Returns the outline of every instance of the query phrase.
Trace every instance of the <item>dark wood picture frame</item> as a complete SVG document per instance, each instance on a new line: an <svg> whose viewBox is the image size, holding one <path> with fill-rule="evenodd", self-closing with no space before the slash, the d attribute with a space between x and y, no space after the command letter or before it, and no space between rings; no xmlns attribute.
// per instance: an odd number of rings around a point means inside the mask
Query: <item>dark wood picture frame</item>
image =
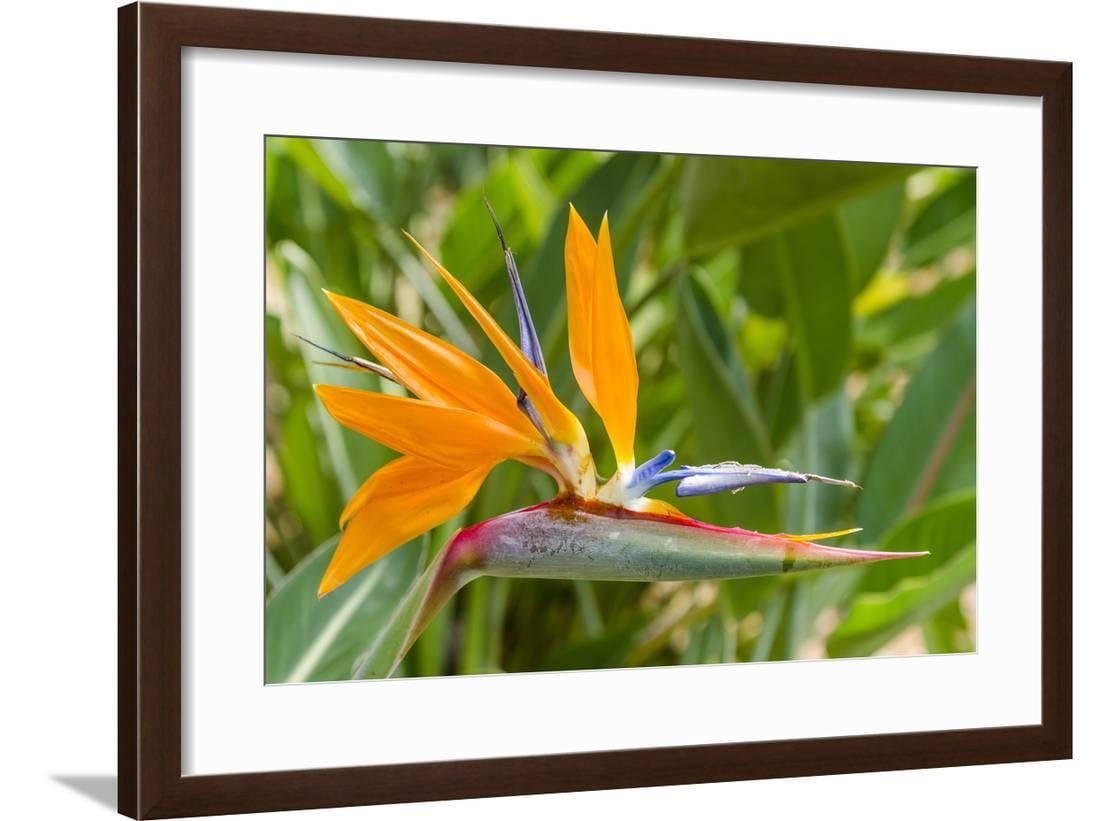
<svg viewBox="0 0 1100 821"><path fill-rule="evenodd" d="M118 800L120 813L148 818L357 805L1066 758L1071 756L1071 341L1071 65L1067 63L587 32L546 30L146 4L123 6L118 13L118 234L119 266L118 521ZM642 749L528 757L183 777L181 765L181 48L206 47L875 87L1017 95L1041 98L1043 123L1042 672L1042 723L1027 726Z"/></svg>

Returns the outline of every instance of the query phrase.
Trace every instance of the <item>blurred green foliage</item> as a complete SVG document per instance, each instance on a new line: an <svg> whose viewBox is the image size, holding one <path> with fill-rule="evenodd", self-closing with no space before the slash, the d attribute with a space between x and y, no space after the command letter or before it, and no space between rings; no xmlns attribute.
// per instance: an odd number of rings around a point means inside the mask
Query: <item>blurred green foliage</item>
<svg viewBox="0 0 1100 821"><path fill-rule="evenodd" d="M374 377L329 367L296 334L345 352L363 353L320 295L322 286L370 302L447 339L505 374L498 356L400 236L407 227L455 273L514 335L516 324L501 255L481 194L489 196L517 258L557 392L585 423L602 473L611 472L611 452L601 425L577 391L568 360L563 258L567 204L572 201L592 227L609 211L620 285L633 327L641 381L636 451L640 460L669 447L687 464L734 460L853 478L865 487L859 492L821 485L757 487L736 494L675 501L688 514L717 524L800 533L864 527L841 544L932 551L928 558L804 575L707 583L597 583L482 578L467 586L440 614L403 663L401 675L526 671L972 650L975 564L975 172L970 169L269 137L266 147L267 681L344 679L416 576L459 526L551 497L549 478L511 462L495 469L471 506L453 521L387 556L320 602L316 586L334 547L339 511L361 482L394 454L341 428L319 408L309 385L325 381L393 392ZM668 486L654 495L674 499Z"/></svg>

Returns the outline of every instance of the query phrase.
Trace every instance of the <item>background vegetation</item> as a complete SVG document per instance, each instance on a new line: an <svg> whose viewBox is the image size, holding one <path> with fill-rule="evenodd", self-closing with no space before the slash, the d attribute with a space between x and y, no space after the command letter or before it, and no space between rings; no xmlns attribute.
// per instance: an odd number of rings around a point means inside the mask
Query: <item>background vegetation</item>
<svg viewBox="0 0 1100 821"><path fill-rule="evenodd" d="M445 609L402 664L401 675L526 671L972 650L975 564L975 173L970 169L275 138L267 140L266 476L267 681L344 679L420 568L459 526L552 496L549 478L511 462L496 469L464 515L383 559L321 602L314 591L335 544L339 511L359 483L394 454L337 426L317 405L309 386L317 381L393 391L374 377L323 366L294 333L352 354L363 351L322 299L322 286L368 301L450 340L505 374L496 353L399 235L406 226L514 332L515 322L499 247L481 198L484 190L500 217L518 262L558 393L584 421L604 475L611 471L611 455L601 427L574 384L567 352L563 259L567 205L571 200L594 229L605 208L610 214L620 286L632 322L641 380L637 453L640 460L670 446L686 464L732 459L855 479L863 491L813 485L751 488L737 494L676 501L688 513L708 521L774 532L818 532L862 525L864 531L839 543L867 547L932 550L930 558L796 576L707 583L646 584L480 579L467 586Z"/></svg>

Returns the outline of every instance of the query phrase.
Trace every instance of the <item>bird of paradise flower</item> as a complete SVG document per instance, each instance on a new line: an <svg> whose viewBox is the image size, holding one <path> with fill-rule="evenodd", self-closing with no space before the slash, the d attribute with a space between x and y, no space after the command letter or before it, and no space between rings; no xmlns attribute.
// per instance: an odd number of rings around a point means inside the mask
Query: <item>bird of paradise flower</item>
<svg viewBox="0 0 1100 821"><path fill-rule="evenodd" d="M314 388L329 413L343 425L403 454L371 475L349 501L340 518L342 536L317 591L323 597L388 552L452 518L470 503L491 469L504 460L517 460L554 477L559 491L554 499L460 529L412 586L384 629L356 666L355 677L389 676L444 603L466 583L481 575L615 581L692 581L783 574L928 554L922 552L894 553L831 547L813 541L855 533L858 529L806 535L768 534L709 524L689 518L669 503L645 496L657 485L676 481L678 497L737 491L757 484L818 482L855 488L855 483L812 474L729 462L671 468L676 454L666 449L638 466L634 450L639 379L630 324L618 290L607 214L595 238L570 204L565 253L569 348L574 376L585 398L603 421L615 457L616 471L606 480L597 475L587 436L577 417L554 394L513 255L490 205L489 211L502 246L519 323L518 347L464 285L406 233L468 310L505 361L520 388L517 396L493 371L454 346L372 305L325 291L339 315L379 362L330 351L349 367L370 371L407 389L416 399L326 384Z"/></svg>

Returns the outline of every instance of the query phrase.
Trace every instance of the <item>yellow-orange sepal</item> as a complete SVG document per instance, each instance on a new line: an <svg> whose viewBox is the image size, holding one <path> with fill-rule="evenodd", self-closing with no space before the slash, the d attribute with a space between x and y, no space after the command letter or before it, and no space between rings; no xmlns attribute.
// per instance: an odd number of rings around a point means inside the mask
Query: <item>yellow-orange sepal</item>
<svg viewBox="0 0 1100 821"><path fill-rule="evenodd" d="M556 441L571 445L582 445L587 453L587 441L582 427L577 419L553 392L546 376L533 365L492 316L469 291L406 231L406 236L424 255L461 301L483 330L514 375L517 381L536 409L549 436Z"/></svg>
<svg viewBox="0 0 1100 821"><path fill-rule="evenodd" d="M538 432L517 406L511 390L494 372L456 347L378 308L351 298L325 291L327 296L351 330L374 355L393 372L398 381L422 399L453 407L475 411L495 419L536 441L540 438Z"/></svg>
<svg viewBox="0 0 1100 821"><path fill-rule="evenodd" d="M607 216L602 219L598 239L594 240L577 212L571 207L565 247L570 348L575 376L583 393L604 422L620 470L632 470L634 466L633 446L636 427L638 373L629 321L619 293Z"/></svg>
<svg viewBox="0 0 1100 821"><path fill-rule="evenodd" d="M388 463L369 477L349 503L341 518L342 522L350 520L320 584L318 595L323 596L341 585L359 571L399 546L448 520L468 505L480 487L491 465L480 465L462 470L453 470L410 456L405 456Z"/></svg>
<svg viewBox="0 0 1100 821"><path fill-rule="evenodd" d="M476 464L494 464L509 458L542 457L544 452L539 442L492 418L476 412L420 400L329 385L315 385L315 390L328 411L340 423L390 448L447 468L465 470Z"/></svg>

